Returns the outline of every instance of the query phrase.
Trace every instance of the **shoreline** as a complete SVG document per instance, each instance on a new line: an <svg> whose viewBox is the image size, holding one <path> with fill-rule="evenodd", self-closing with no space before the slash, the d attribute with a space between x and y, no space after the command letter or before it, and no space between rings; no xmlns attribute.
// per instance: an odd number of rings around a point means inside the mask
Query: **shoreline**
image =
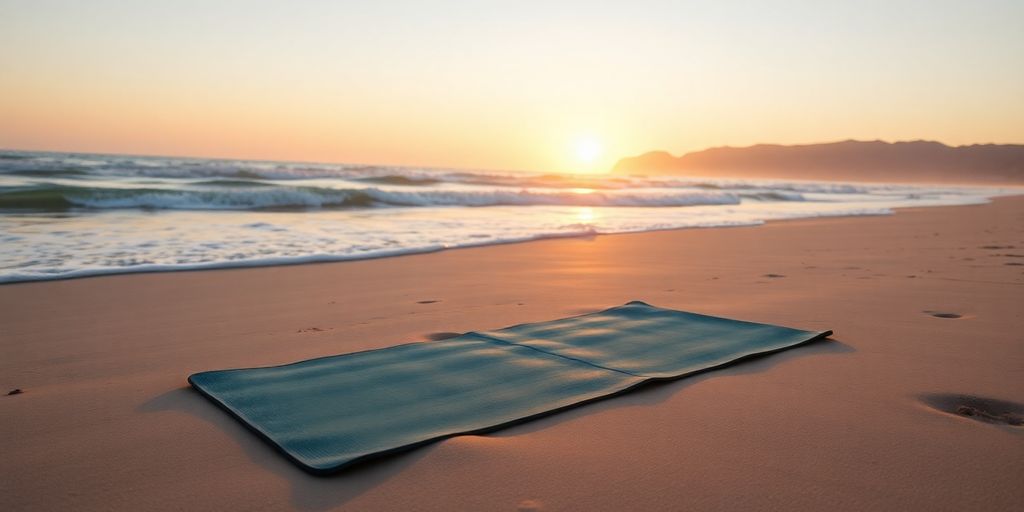
<svg viewBox="0 0 1024 512"><path fill-rule="evenodd" d="M543 240L330 263L111 275L0 285L0 392L21 388L19 395L0 396L1 508L11 510L111 509L382 510L396 509L569 510L776 508L814 510L1014 508L1024 500L1021 427L987 423L938 409L930 395L962 395L1020 403L1024 398L1024 320L1018 311L1024 287L1024 197L1010 195L983 205L905 208L892 215L792 219L739 229L678 229ZM273 365L584 313L632 300L705 314L836 333L831 339L593 404L488 434L453 438L325 478L308 476L186 385L186 376L200 371Z"/></svg>
<svg viewBox="0 0 1024 512"><path fill-rule="evenodd" d="M6 280L0 277L0 287L9 285L42 282L72 280L123 275L190 272L204 272L222 270L232 270L340 263L421 255L455 250L528 243L554 239L567 239L692 230L742 228L760 227L770 223L846 218L896 216L902 211L912 211L920 209L961 207L987 204L1003 198L1024 196L1024 189L1018 193L988 197L988 203L977 203L931 206L914 206L887 208L887 213L829 214L801 217L774 219L731 225L674 227L606 233L588 233L557 235L539 235L532 238L460 245L452 247L441 247L417 249L400 249L390 252L366 256L345 256L313 255L306 257L294 257L282 262L268 263L264 260L246 262L230 263L223 262L187 264L170 267L161 264L143 265L139 267L162 267L136 270L106 269L72 271L62 276L15 280Z"/></svg>

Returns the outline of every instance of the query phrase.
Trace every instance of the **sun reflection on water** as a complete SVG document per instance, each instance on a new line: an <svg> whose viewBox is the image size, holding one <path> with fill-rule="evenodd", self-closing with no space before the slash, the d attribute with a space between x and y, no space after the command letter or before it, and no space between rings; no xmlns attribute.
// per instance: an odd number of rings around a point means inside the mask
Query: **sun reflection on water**
<svg viewBox="0 0 1024 512"><path fill-rule="evenodd" d="M593 207L579 207L576 213L577 220L582 223L592 223L595 219L595 213Z"/></svg>

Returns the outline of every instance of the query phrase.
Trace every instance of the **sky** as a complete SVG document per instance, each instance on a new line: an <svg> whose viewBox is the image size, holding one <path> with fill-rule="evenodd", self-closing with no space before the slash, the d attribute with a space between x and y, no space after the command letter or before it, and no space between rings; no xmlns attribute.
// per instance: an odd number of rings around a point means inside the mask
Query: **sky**
<svg viewBox="0 0 1024 512"><path fill-rule="evenodd" d="M0 0L0 148L545 171L588 171L609 169L618 158L658 149L678 154L714 146L766 143L811 143L846 139L935 140L951 144L1024 142L1024 2L1019 0L761 1L400 1L114 1Z"/></svg>

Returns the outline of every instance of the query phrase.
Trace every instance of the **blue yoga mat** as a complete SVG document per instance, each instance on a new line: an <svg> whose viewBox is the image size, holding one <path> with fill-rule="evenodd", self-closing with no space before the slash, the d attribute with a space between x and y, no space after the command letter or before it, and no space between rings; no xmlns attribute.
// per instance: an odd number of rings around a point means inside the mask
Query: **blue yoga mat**
<svg viewBox="0 0 1024 512"><path fill-rule="evenodd" d="M466 334L436 342L413 343L376 350L326 357L273 367L202 372L188 377L192 386L254 430L302 468L317 474L331 473L362 460L410 448L455 435L481 433L613 395L652 380L673 379L721 366L750 356L777 351L828 336L832 331L812 332L657 308L637 301L625 305L582 316Z"/></svg>

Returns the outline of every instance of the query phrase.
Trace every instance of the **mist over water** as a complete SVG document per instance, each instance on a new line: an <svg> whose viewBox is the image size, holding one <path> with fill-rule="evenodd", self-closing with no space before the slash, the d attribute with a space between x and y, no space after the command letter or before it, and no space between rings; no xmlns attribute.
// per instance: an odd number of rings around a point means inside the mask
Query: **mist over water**
<svg viewBox="0 0 1024 512"><path fill-rule="evenodd" d="M975 204L1015 191L995 188L624 176L568 176L551 174L351 165L11 152L0 152L0 283L112 273L260 265L367 258L542 238L694 227L753 225L776 219L827 216L889 214L894 207Z"/></svg>

